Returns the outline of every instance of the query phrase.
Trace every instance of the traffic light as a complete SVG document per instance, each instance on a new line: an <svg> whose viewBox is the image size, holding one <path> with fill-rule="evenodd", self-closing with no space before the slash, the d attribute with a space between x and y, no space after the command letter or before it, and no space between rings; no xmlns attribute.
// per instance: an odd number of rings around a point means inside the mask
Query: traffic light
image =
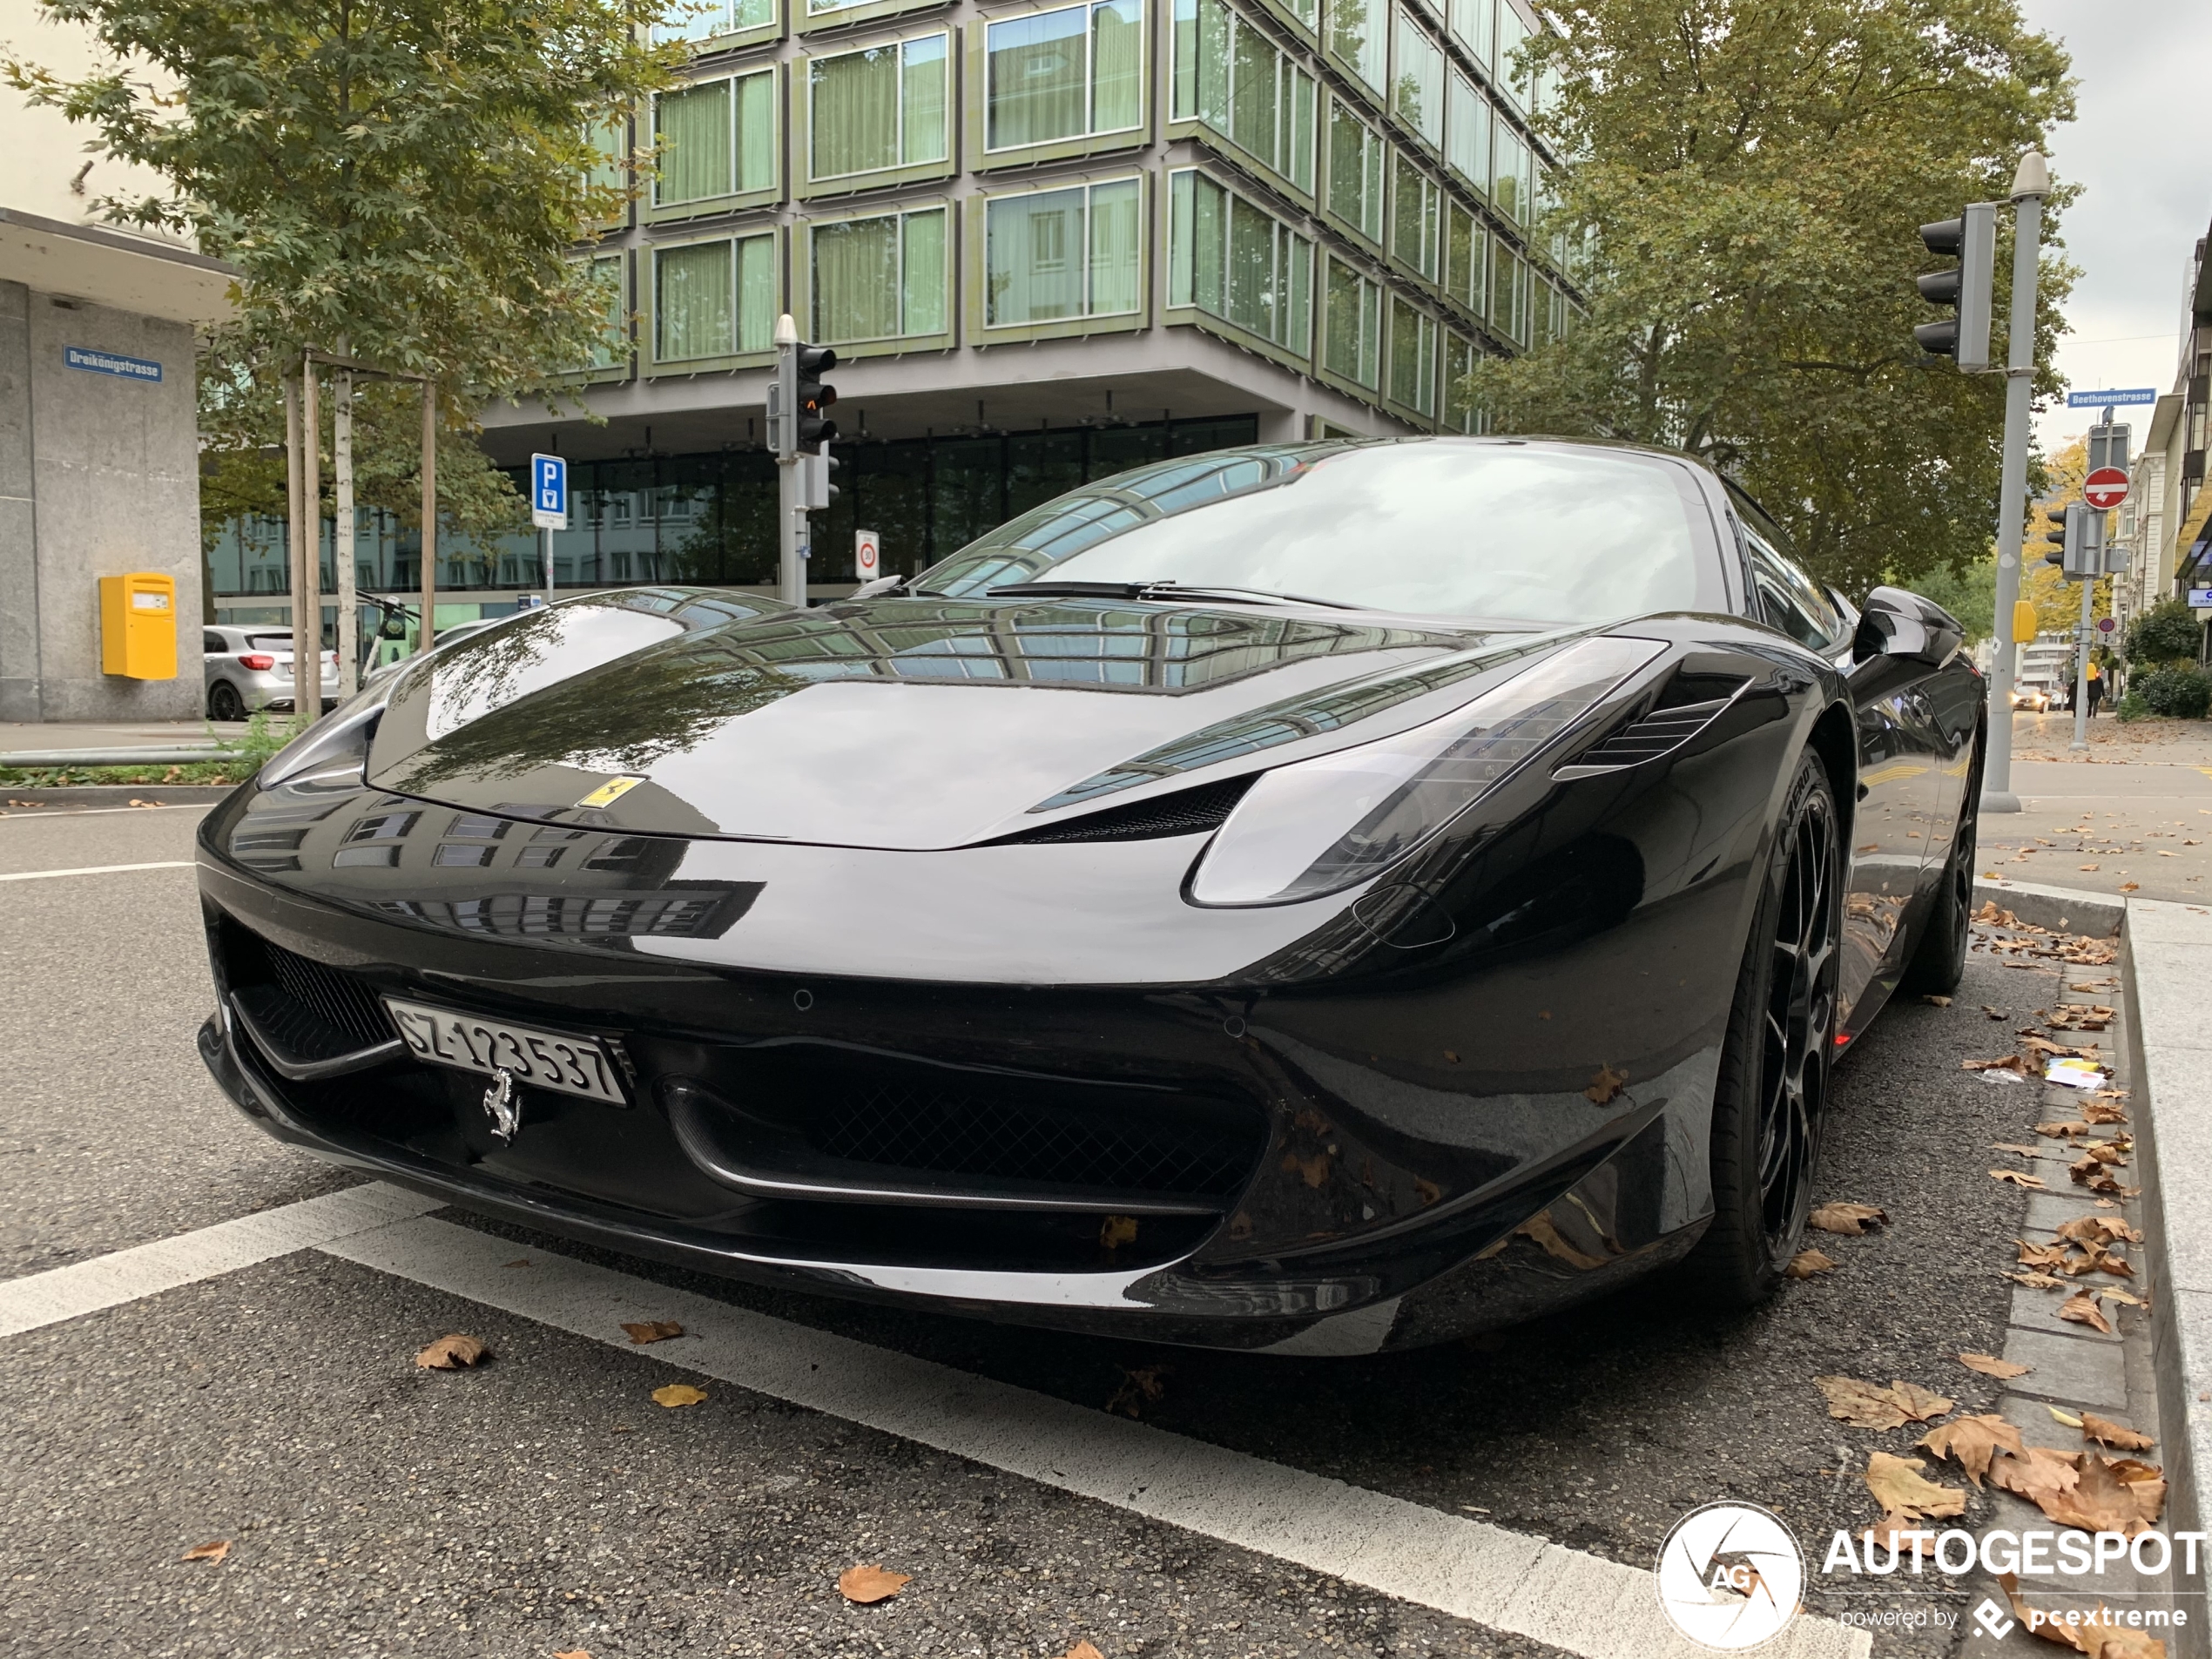
<svg viewBox="0 0 2212 1659"><path fill-rule="evenodd" d="M1922 298L1933 305L1956 308L1952 318L1915 327L1914 338L1928 354L1952 356L1962 371L1988 368L1995 245L1995 203L1967 205L1960 218L1920 226L1919 238L1932 253L1959 258L1959 265L1919 277L1916 283Z"/></svg>
<svg viewBox="0 0 2212 1659"><path fill-rule="evenodd" d="M818 454L839 435L835 422L825 417L824 412L837 401L836 388L819 377L838 364L834 349L802 343L797 344L796 453Z"/></svg>
<svg viewBox="0 0 2212 1659"><path fill-rule="evenodd" d="M2078 500L2061 509L2046 509L2045 516L2052 526L2042 538L2047 548L2044 561L2060 566L2064 578L2072 582L2106 574L2105 514Z"/></svg>

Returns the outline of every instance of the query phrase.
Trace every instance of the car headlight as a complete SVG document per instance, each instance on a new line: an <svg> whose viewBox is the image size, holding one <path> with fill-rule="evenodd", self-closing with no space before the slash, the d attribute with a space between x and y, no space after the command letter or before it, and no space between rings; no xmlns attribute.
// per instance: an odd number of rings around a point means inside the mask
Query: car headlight
<svg viewBox="0 0 2212 1659"><path fill-rule="evenodd" d="M256 784L265 789L289 784L319 783L334 785L363 780L371 742L388 698L389 684L379 693L360 698L319 722L272 756L256 775Z"/></svg>
<svg viewBox="0 0 2212 1659"><path fill-rule="evenodd" d="M1278 904L1321 896L1364 882L1423 842L1568 730L1622 682L1662 654L1664 644L1649 640L1596 637L1572 644L1446 716L1395 736L1266 772L1247 792L1203 855L1189 886L1193 903L1217 907Z"/></svg>

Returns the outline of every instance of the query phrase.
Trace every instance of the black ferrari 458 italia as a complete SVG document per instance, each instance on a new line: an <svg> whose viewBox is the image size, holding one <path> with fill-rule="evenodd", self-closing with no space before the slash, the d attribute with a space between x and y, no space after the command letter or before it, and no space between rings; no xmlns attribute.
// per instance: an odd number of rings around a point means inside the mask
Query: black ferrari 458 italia
<svg viewBox="0 0 2212 1659"><path fill-rule="evenodd" d="M1949 990L1965 952L1986 690L1950 615L1908 592L1878 588L1860 612L1805 576L1757 504L1678 455L1541 439L1434 439L1249 447L1139 468L1039 506L918 576L808 610L729 590L661 586L580 595L442 648L324 718L206 819L198 856L219 1006L199 1038L206 1062L238 1104L280 1139L491 1216L745 1279L1042 1325L1302 1355L1424 1344L1540 1312L1684 1259L1697 1286L1741 1302L1766 1294L1800 1243L1835 1062L1896 988Z"/></svg>

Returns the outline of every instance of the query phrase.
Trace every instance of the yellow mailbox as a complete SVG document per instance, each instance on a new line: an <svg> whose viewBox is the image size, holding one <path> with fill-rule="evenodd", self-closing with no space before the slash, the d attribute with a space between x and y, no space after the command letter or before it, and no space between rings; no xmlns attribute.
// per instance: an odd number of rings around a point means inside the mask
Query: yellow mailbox
<svg viewBox="0 0 2212 1659"><path fill-rule="evenodd" d="M140 572L99 578L103 673L145 680L173 679L178 676L175 579L165 574Z"/></svg>

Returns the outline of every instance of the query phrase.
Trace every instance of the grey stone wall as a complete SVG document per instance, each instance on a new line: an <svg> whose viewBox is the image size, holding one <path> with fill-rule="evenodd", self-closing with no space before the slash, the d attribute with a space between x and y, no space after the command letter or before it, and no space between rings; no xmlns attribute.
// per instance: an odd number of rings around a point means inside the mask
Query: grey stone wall
<svg viewBox="0 0 2212 1659"><path fill-rule="evenodd" d="M188 719L201 711L203 692L198 635L202 606L193 339L189 326L59 298L17 284L0 283L0 720ZM101 673L98 577L133 571L165 572L177 583L179 674L172 681L138 681ZM64 349L72 346L159 362L164 374L158 384L67 367Z"/></svg>

